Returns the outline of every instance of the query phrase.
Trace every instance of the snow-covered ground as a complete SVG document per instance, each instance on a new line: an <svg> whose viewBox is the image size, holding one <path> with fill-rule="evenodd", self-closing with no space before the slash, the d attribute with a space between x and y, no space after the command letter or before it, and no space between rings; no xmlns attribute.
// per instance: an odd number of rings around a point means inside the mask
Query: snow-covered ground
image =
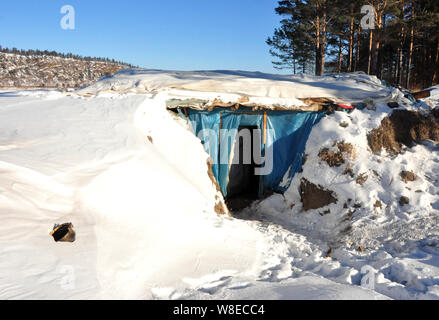
<svg viewBox="0 0 439 320"><path fill-rule="evenodd" d="M423 100L426 102L432 107L435 108L435 107L439 107L439 85L432 87L430 93L430 97Z"/></svg>
<svg viewBox="0 0 439 320"><path fill-rule="evenodd" d="M388 100L397 100L411 108L399 91L382 86L377 79L360 74L324 78L299 76L292 80L286 77L253 73L186 73L133 70L104 80L76 94L63 94L52 91L0 91L0 299L388 299L439 299L439 159L438 146L429 141L391 158L388 154L374 155L367 149L366 134L392 111L383 104ZM239 215L241 219L216 215L214 208L220 196L208 176L207 155L196 137L170 115L165 108L166 99L177 96L202 96L211 99L227 97L232 100L243 95L253 98L296 103L298 98L315 97L332 97L346 102L376 100L376 110L356 110L350 114L339 112L325 118L314 128L307 145L308 161L285 195L275 195L255 203ZM355 145L356 157L349 162L355 175L367 172L368 180L361 186L342 173L343 168L332 168L317 158L318 150L342 139ZM319 210L303 212L298 187L302 177L335 191L339 198L338 204L329 206L331 213L322 216ZM49 234L54 223L72 222L77 234L75 243L55 243ZM409 185L399 180L401 170L413 170L419 178ZM410 196L410 205L400 208L396 200L402 195ZM343 206L349 199L360 206L351 214ZM379 198L383 204L381 210L373 206ZM347 129L340 126L340 122L348 122Z"/></svg>

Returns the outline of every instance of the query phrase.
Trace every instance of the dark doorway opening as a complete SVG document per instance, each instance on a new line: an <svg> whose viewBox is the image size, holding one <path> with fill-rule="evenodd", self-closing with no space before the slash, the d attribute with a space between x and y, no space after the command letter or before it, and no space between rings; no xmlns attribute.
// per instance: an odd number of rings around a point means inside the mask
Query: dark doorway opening
<svg viewBox="0 0 439 320"><path fill-rule="evenodd" d="M241 210L250 205L253 201L258 199L260 176L255 174L255 170L258 166L255 161L254 154L260 154L261 136L257 126L240 126L235 140L233 158L229 173L229 177L226 202L230 210L235 211Z"/></svg>

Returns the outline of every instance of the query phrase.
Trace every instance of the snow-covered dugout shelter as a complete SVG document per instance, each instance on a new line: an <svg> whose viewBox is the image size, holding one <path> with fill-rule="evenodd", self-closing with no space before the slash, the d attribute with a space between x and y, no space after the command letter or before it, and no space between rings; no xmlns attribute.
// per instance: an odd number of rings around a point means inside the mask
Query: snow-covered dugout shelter
<svg viewBox="0 0 439 320"><path fill-rule="evenodd" d="M174 110L185 120L192 131L202 142L206 151L213 161L212 171L225 198L231 198L240 196L251 197L260 197L267 192L272 191L282 193L287 190L295 174L300 171L304 161L306 143L312 128L325 114L325 107L332 104L326 99L308 99L308 104L290 109L279 108L274 105L260 105L252 103L244 98L237 103L227 103L217 100L211 103L197 99L179 100L168 100L167 105L168 109Z"/></svg>
<svg viewBox="0 0 439 320"><path fill-rule="evenodd" d="M384 87L379 79L360 73L333 75L318 77L300 74L295 76L266 74L257 72L233 71L173 71L138 69L130 69L121 71L77 92L77 94L87 97L91 97L98 94L148 94L154 103L151 107L165 108L184 119L188 128L201 140L212 161L212 174L225 197L230 199L243 193L250 193L256 197L260 197L267 191L284 192L289 187L293 177L302 167L306 143L313 126L324 116L325 112L333 110L341 104L353 105L365 101L387 101L399 93L395 89ZM266 160L261 163L255 159L254 154L259 154L265 160L272 155L272 170L261 175L255 175L255 169L267 168ZM250 149L241 142L246 130L252 130ZM237 154L248 159L248 152L251 157L249 162L238 164ZM145 113L152 114L154 110L145 110Z"/></svg>

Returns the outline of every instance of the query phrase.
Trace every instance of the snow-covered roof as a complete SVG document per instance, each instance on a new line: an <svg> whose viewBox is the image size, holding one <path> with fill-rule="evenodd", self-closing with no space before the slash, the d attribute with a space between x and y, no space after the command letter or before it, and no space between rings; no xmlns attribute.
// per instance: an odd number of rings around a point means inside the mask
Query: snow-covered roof
<svg viewBox="0 0 439 320"><path fill-rule="evenodd" d="M321 100L326 101L346 103L356 103L368 100L379 101L386 101L394 99L400 94L398 90L384 86L375 76L370 76L360 73L329 75L321 77L300 74L296 75L279 75L256 72L234 71L172 71L137 69L127 69L119 72L77 92L80 95L91 96L106 92L123 93L142 93L154 95L160 92L166 91L168 98L168 108L183 106L199 109L207 109L213 106L232 107L238 105L253 107L260 107L265 109L302 110L318 110L321 106Z"/></svg>

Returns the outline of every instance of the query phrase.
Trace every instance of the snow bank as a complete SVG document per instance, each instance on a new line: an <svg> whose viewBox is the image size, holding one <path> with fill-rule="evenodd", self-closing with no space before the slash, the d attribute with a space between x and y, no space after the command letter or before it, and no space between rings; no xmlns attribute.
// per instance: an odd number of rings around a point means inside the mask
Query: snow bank
<svg viewBox="0 0 439 320"><path fill-rule="evenodd" d="M207 175L206 154L197 140L171 119L164 109L153 112L155 100L145 100L145 96L131 95L82 99L71 97L60 97L55 94L27 96L9 93L0 100L1 143L0 180L1 235L0 242L1 268L0 298L131 298L135 299L152 298L151 289L164 286L184 286L183 277L197 278L214 272L250 273L259 262L261 235L242 222L216 216L214 209L217 192ZM55 244L49 235L53 223L72 221L78 234L74 244ZM146 134L153 136L154 144L148 142ZM68 282L69 275L73 276L72 283ZM148 130L141 130L149 123ZM146 109L152 110L145 116Z"/></svg>

